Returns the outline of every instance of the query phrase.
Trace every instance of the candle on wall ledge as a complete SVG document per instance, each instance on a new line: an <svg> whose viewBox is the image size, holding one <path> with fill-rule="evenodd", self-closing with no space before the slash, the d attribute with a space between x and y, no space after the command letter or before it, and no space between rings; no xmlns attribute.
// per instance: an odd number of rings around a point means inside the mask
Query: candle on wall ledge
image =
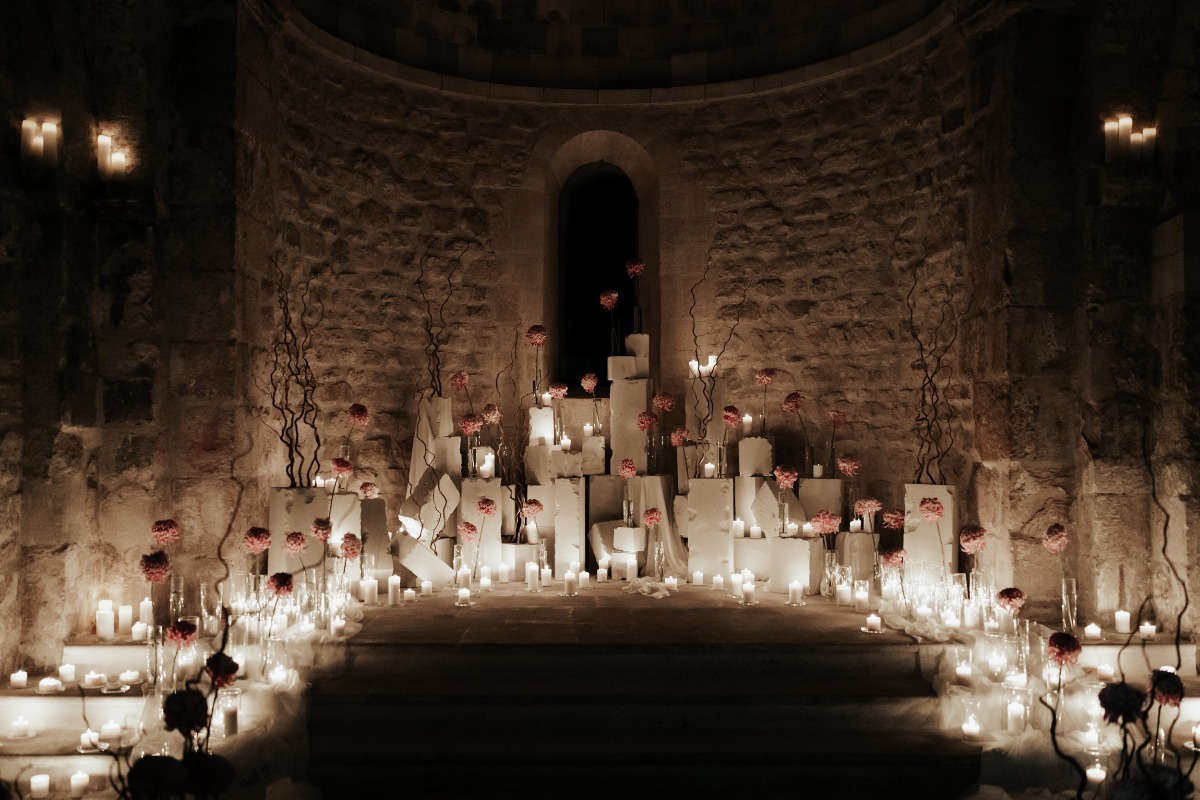
<svg viewBox="0 0 1200 800"><path fill-rule="evenodd" d="M1123 634L1127 634L1131 633L1131 617L1130 612L1123 610L1117 610L1114 614L1115 632Z"/></svg>
<svg viewBox="0 0 1200 800"><path fill-rule="evenodd" d="M1102 629L1095 623L1089 623L1084 630L1086 640L1098 640L1102 638Z"/></svg>
<svg viewBox="0 0 1200 800"><path fill-rule="evenodd" d="M592 423L585 423L583 426L583 435L585 438L592 437L594 433L594 427Z"/></svg>
<svg viewBox="0 0 1200 800"><path fill-rule="evenodd" d="M10 738L24 738L31 735L31 729L29 721L22 716L19 716L12 721L10 729Z"/></svg>
<svg viewBox="0 0 1200 800"><path fill-rule="evenodd" d="M148 626L154 624L154 605L150 598L146 597L139 605L139 621Z"/></svg>
<svg viewBox="0 0 1200 800"><path fill-rule="evenodd" d="M126 670L119 673L118 680L121 685L132 685L138 683L141 678L140 672L136 670Z"/></svg>
<svg viewBox="0 0 1200 800"><path fill-rule="evenodd" d="M1156 634L1156 624L1149 622L1144 622L1139 625L1139 635L1142 640L1149 640L1154 638Z"/></svg>
<svg viewBox="0 0 1200 800"><path fill-rule="evenodd" d="M131 634L133 619L133 605L120 605L118 608L118 613L117 634L123 636L127 636Z"/></svg>
<svg viewBox="0 0 1200 800"><path fill-rule="evenodd" d="M47 677L40 680L37 692L45 694L55 693L63 691L63 684L61 680L53 677Z"/></svg>
<svg viewBox="0 0 1200 800"><path fill-rule="evenodd" d="M50 778L48 774L36 774L31 776L30 781L30 795L34 798L48 798L50 794Z"/></svg>
<svg viewBox="0 0 1200 800"><path fill-rule="evenodd" d="M103 640L110 640L115 638L115 616L113 610L112 601L107 599L101 599L95 617L97 635Z"/></svg>
<svg viewBox="0 0 1200 800"><path fill-rule="evenodd" d="M405 603L411 602L415 602L417 598L417 594L415 590L410 588L404 590L403 597Z"/></svg>
<svg viewBox="0 0 1200 800"><path fill-rule="evenodd" d="M707 478L714 478L716 473L716 467L714 463L710 462L706 462L703 467L704 477Z"/></svg>
<svg viewBox="0 0 1200 800"><path fill-rule="evenodd" d="M88 774L80 771L77 771L70 776L70 796L74 799L83 798L89 786L90 778Z"/></svg>
<svg viewBox="0 0 1200 800"><path fill-rule="evenodd" d="M564 452L570 452L572 445L571 439L565 435L560 438L560 449Z"/></svg>
<svg viewBox="0 0 1200 800"><path fill-rule="evenodd" d="M112 746L119 744L122 730L121 725L113 720L102 725L99 733L100 737L100 741L105 742Z"/></svg>
<svg viewBox="0 0 1200 800"><path fill-rule="evenodd" d="M745 534L745 526L744 521L739 518L735 518L731 524L731 533L734 538L742 538Z"/></svg>
<svg viewBox="0 0 1200 800"><path fill-rule="evenodd" d="M763 530L760 526L756 525L751 525L749 533L750 534L749 538L754 539L758 539L763 538Z"/></svg>
<svg viewBox="0 0 1200 800"><path fill-rule="evenodd" d="M104 685L107 677L104 673L100 673L88 670L85 674L82 684L84 688L99 688Z"/></svg>
<svg viewBox="0 0 1200 800"><path fill-rule="evenodd" d="M16 689L23 689L27 687L28 683L28 673L24 670L18 670L10 675L10 687Z"/></svg>
<svg viewBox="0 0 1200 800"><path fill-rule="evenodd" d="M790 521L785 524L785 535L789 537L795 537L799 535L800 529L799 523L792 521Z"/></svg>
<svg viewBox="0 0 1200 800"><path fill-rule="evenodd" d="M64 683L70 683L76 681L76 668L74 664L60 664L59 671L59 679Z"/></svg>
<svg viewBox="0 0 1200 800"><path fill-rule="evenodd" d="M814 464L812 468L813 472L813 478L823 478L824 473L824 469L823 465L818 464Z"/></svg>
<svg viewBox="0 0 1200 800"><path fill-rule="evenodd" d="M689 361L689 371L692 377L708 377L714 374L717 363L717 356L709 354L706 358L706 363L702 365L695 359Z"/></svg>

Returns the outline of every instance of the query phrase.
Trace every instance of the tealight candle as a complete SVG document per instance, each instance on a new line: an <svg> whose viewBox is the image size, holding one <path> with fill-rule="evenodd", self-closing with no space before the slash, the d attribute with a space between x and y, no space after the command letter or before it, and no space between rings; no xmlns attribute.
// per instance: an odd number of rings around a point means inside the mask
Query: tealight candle
<svg viewBox="0 0 1200 800"><path fill-rule="evenodd" d="M972 716L962 723L962 731L964 736L968 739L975 739L979 737L981 732L981 727L978 721Z"/></svg>
<svg viewBox="0 0 1200 800"><path fill-rule="evenodd" d="M84 797L89 785L90 779L89 774L82 772L75 772L70 777L70 794L71 798L75 799Z"/></svg>
<svg viewBox="0 0 1200 800"><path fill-rule="evenodd" d="M589 437L593 436L594 432L594 427L592 423L585 423L583 426L583 433L584 437Z"/></svg>
<svg viewBox="0 0 1200 800"><path fill-rule="evenodd" d="M1097 668L1097 676L1099 680L1107 682L1113 681L1115 677L1115 669L1112 665L1106 664L1100 664Z"/></svg>
<svg viewBox="0 0 1200 800"><path fill-rule="evenodd" d="M788 603L796 605L803 603L803 585L797 580L792 580L788 586Z"/></svg>
<svg viewBox="0 0 1200 800"><path fill-rule="evenodd" d="M1107 776L1107 772L1103 767L1097 766L1091 766L1086 771L1087 778L1089 782L1099 784L1104 782Z"/></svg>
<svg viewBox="0 0 1200 800"><path fill-rule="evenodd" d="M21 738L28 737L31 733L30 722L22 716L19 716L12 721L10 729L10 736L14 738Z"/></svg>
<svg viewBox="0 0 1200 800"><path fill-rule="evenodd" d="M38 692L45 693L59 692L63 690L63 685L62 680L50 677L39 680Z"/></svg>
<svg viewBox="0 0 1200 800"><path fill-rule="evenodd" d="M972 674L972 669L970 665L966 664L960 664L955 667L955 674L956 682L960 685L969 685Z"/></svg>
<svg viewBox="0 0 1200 800"><path fill-rule="evenodd" d="M714 575L712 579L712 586L714 590L722 591L724 587L724 577L720 575Z"/></svg>
<svg viewBox="0 0 1200 800"><path fill-rule="evenodd" d="M50 778L48 774L36 774L31 776L30 783L30 795L34 798L45 798L49 797L50 788Z"/></svg>
<svg viewBox="0 0 1200 800"><path fill-rule="evenodd" d="M492 579L489 577L481 577L479 584L480 592L485 591L489 592L492 591Z"/></svg>
<svg viewBox="0 0 1200 800"><path fill-rule="evenodd" d="M432 596L433 592L433 586L431 581L425 580L420 583L421 595L424 596Z"/></svg>
<svg viewBox="0 0 1200 800"><path fill-rule="evenodd" d="M118 679L121 685L129 685L136 684L140 679L140 672L137 670L127 670L119 673Z"/></svg>
<svg viewBox="0 0 1200 800"><path fill-rule="evenodd" d="M666 587L669 590L678 590L678 579L674 576L668 576L665 581Z"/></svg>
<svg viewBox="0 0 1200 800"><path fill-rule="evenodd" d="M405 603L411 602L415 602L417 598L417 594L415 590L411 588L404 590L403 599Z"/></svg>
<svg viewBox="0 0 1200 800"><path fill-rule="evenodd" d="M714 463L710 462L706 462L703 467L703 473L705 478L714 478L716 473L716 467Z"/></svg>
<svg viewBox="0 0 1200 800"><path fill-rule="evenodd" d="M88 727L80 736L80 749L87 751L97 749L99 742L99 734Z"/></svg>
<svg viewBox="0 0 1200 800"><path fill-rule="evenodd" d="M1156 633L1156 624L1149 622L1144 622L1139 625L1139 635L1141 639L1146 640L1153 639Z"/></svg>
<svg viewBox="0 0 1200 800"><path fill-rule="evenodd" d="M548 407L552 405L552 396L549 392L545 392L541 394L541 407Z"/></svg>
<svg viewBox="0 0 1200 800"><path fill-rule="evenodd" d="M582 589L586 589L590 587L590 577L589 573L585 571L586 572L580 572L578 576L579 580L579 587Z"/></svg>
<svg viewBox="0 0 1200 800"><path fill-rule="evenodd" d="M739 518L732 521L730 529L732 537L735 538L743 538L745 534L745 526L744 521Z"/></svg>
<svg viewBox="0 0 1200 800"><path fill-rule="evenodd" d="M131 639L135 642L142 642L147 640L148 634L148 625L140 621L133 623L131 630Z"/></svg>
<svg viewBox="0 0 1200 800"><path fill-rule="evenodd" d="M471 593L469 588L458 588L457 600L458 604L463 605L471 604Z"/></svg>
<svg viewBox="0 0 1200 800"><path fill-rule="evenodd" d="M72 664L62 664L59 668L59 679L64 683L70 683L76 681L76 667Z"/></svg>
<svg viewBox="0 0 1200 800"><path fill-rule="evenodd" d="M388 577L388 606L395 606L403 603L403 595L402 580L400 576L393 575Z"/></svg>
<svg viewBox="0 0 1200 800"><path fill-rule="evenodd" d="M874 613L872 613L866 616L866 626L868 631L877 632L882 632L882 621L880 616Z"/></svg>
<svg viewBox="0 0 1200 800"><path fill-rule="evenodd" d="M501 562L498 568L498 577L500 583L509 583L511 579L511 566L506 562Z"/></svg>
<svg viewBox="0 0 1200 800"><path fill-rule="evenodd" d="M100 741L108 743L112 746L119 744L122 730L121 725L113 720L102 725L100 732Z"/></svg>
<svg viewBox="0 0 1200 800"><path fill-rule="evenodd" d="M862 521L859 519L854 519L849 522L849 532L861 532L862 528Z"/></svg>
<svg viewBox="0 0 1200 800"><path fill-rule="evenodd" d="M27 687L28 673L24 670L19 670L10 674L10 687L16 689L23 689Z"/></svg>
<svg viewBox="0 0 1200 800"><path fill-rule="evenodd" d="M749 532L749 538L754 539L758 539L763 538L763 531L761 527L757 525L751 525Z"/></svg>
<svg viewBox="0 0 1200 800"><path fill-rule="evenodd" d="M1125 634L1131 633L1131 616L1129 611L1119 610L1114 613L1115 629L1116 633Z"/></svg>
<svg viewBox="0 0 1200 800"><path fill-rule="evenodd" d="M103 686L106 682L107 676L103 673L88 671L85 675L82 684L84 688L98 688Z"/></svg>
<svg viewBox="0 0 1200 800"><path fill-rule="evenodd" d="M692 575L692 584L695 586L702 586L704 582L704 575L702 571L695 571Z"/></svg>

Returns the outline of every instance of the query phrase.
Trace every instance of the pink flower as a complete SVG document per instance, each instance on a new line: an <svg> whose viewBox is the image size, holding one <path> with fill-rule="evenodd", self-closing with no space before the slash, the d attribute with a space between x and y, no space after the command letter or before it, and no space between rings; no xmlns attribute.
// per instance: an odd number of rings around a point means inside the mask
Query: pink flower
<svg viewBox="0 0 1200 800"><path fill-rule="evenodd" d="M316 518L312 524L311 529L312 535L317 539L323 543L327 542L332 533L332 524L330 518Z"/></svg>
<svg viewBox="0 0 1200 800"><path fill-rule="evenodd" d="M809 520L813 526L814 530L817 534L826 535L837 533L840 527L841 521L840 515L836 515L826 510L821 510Z"/></svg>
<svg viewBox="0 0 1200 800"><path fill-rule="evenodd" d="M235 683L241 665L221 650L206 658L205 669L216 689L227 688Z"/></svg>
<svg viewBox="0 0 1200 800"><path fill-rule="evenodd" d="M553 399L563 399L567 396L568 389L567 385L562 383L552 383L548 388L548 392Z"/></svg>
<svg viewBox="0 0 1200 800"><path fill-rule="evenodd" d="M345 458L335 457L332 461L332 470L335 477L347 477L353 474L354 468L351 462Z"/></svg>
<svg viewBox="0 0 1200 800"><path fill-rule="evenodd" d="M1162 705L1174 707L1179 707L1184 696L1185 692L1182 680L1177 673L1170 669L1155 669L1151 674L1149 682L1149 691L1155 700Z"/></svg>
<svg viewBox="0 0 1200 800"><path fill-rule="evenodd" d="M842 456L837 458L837 463L838 471L844 476L850 478L857 476L861 469L861 460L852 456Z"/></svg>
<svg viewBox="0 0 1200 800"><path fill-rule="evenodd" d="M379 497L380 493L379 489L375 483L371 482L363 482L358 489L360 494L363 499L376 499Z"/></svg>
<svg viewBox="0 0 1200 800"><path fill-rule="evenodd" d="M600 297L600 305L606 310L612 311L617 304L619 295L617 291L609 289L601 292Z"/></svg>
<svg viewBox="0 0 1200 800"><path fill-rule="evenodd" d="M881 502L873 498L863 498L856 501L854 507L854 512L855 516L865 517L873 515L882 510Z"/></svg>
<svg viewBox="0 0 1200 800"><path fill-rule="evenodd" d="M680 447L685 445L689 435L689 431L685 428L678 428L671 433L671 442L673 447Z"/></svg>
<svg viewBox="0 0 1200 800"><path fill-rule="evenodd" d="M162 702L162 716L165 729L169 731L177 730L186 737L190 738L201 730L207 725L208 717L207 702L203 693L195 689L185 689L172 692Z"/></svg>
<svg viewBox="0 0 1200 800"><path fill-rule="evenodd" d="M906 550L902 547L894 547L880 552L880 561L882 566L890 568L899 568L903 566L906 556Z"/></svg>
<svg viewBox="0 0 1200 800"><path fill-rule="evenodd" d="M168 627L166 634L167 641L174 644L179 647L187 646L194 641L197 633L197 627L194 623L184 620L177 620Z"/></svg>
<svg viewBox="0 0 1200 800"><path fill-rule="evenodd" d="M179 526L174 519L167 519L154 522L151 529L152 534L157 544L161 546L174 543L179 541L181 537L181 531Z"/></svg>
<svg viewBox="0 0 1200 800"><path fill-rule="evenodd" d="M581 378L581 386L586 392L590 394L594 393L595 389L598 384L598 379L595 373L588 372Z"/></svg>
<svg viewBox="0 0 1200 800"><path fill-rule="evenodd" d="M497 512L497 505L495 501L486 497L481 497L477 502L477 511L484 516L494 516Z"/></svg>
<svg viewBox="0 0 1200 800"><path fill-rule="evenodd" d="M648 508L643 513L643 522L645 527L650 528L658 524L662 521L663 515L661 511L657 508Z"/></svg>
<svg viewBox="0 0 1200 800"><path fill-rule="evenodd" d="M628 479L637 476L637 469L634 460L629 458L625 458L621 460L619 467L619 474L622 479Z"/></svg>
<svg viewBox="0 0 1200 800"><path fill-rule="evenodd" d="M723 408L722 413L723 419L727 426L732 427L739 425L741 422L741 412L736 406L728 405Z"/></svg>
<svg viewBox="0 0 1200 800"><path fill-rule="evenodd" d="M1074 635L1063 632L1055 632L1049 637L1048 646L1048 652L1050 659L1056 666L1065 667L1077 664L1082 648L1079 641Z"/></svg>
<svg viewBox="0 0 1200 800"><path fill-rule="evenodd" d="M458 424L462 433L467 436L474 436L480 432L484 424L482 418L475 414L471 413L467 413L460 418Z"/></svg>
<svg viewBox="0 0 1200 800"><path fill-rule="evenodd" d="M485 424L492 425L499 425L502 420L502 413L496 404L492 403L487 403L482 410L482 419Z"/></svg>
<svg viewBox="0 0 1200 800"><path fill-rule="evenodd" d="M450 380L450 385L455 391L464 392L468 389L469 377L466 372L460 370L451 375Z"/></svg>
<svg viewBox="0 0 1200 800"><path fill-rule="evenodd" d="M905 521L904 512L897 510L892 510L883 513L883 521L884 527L890 530L901 531L905 529Z"/></svg>
<svg viewBox="0 0 1200 800"><path fill-rule="evenodd" d="M774 474L779 488L789 490L793 488L798 478L798 472L793 466L781 464L775 467Z"/></svg>
<svg viewBox="0 0 1200 800"><path fill-rule="evenodd" d="M830 424L835 430L845 425L846 421L846 413L837 410L828 412L828 419Z"/></svg>
<svg viewBox="0 0 1200 800"><path fill-rule="evenodd" d="M663 412L668 412L674 410L676 403L675 397L671 393L662 392L654 395L652 402L653 407L657 410Z"/></svg>
<svg viewBox="0 0 1200 800"><path fill-rule="evenodd" d="M794 414L798 413L802 403L805 399L801 393L797 391L793 391L786 396L782 404L782 409L785 413Z"/></svg>
<svg viewBox="0 0 1200 800"><path fill-rule="evenodd" d="M171 572L171 559L164 550L157 550L140 557L139 567L146 580L151 583L161 583L166 581Z"/></svg>
<svg viewBox="0 0 1200 800"><path fill-rule="evenodd" d="M1042 543L1046 550L1052 554L1057 555L1061 555L1067 548L1070 542L1070 536L1065 527L1059 523L1055 523L1048 527L1042 538Z"/></svg>
<svg viewBox="0 0 1200 800"><path fill-rule="evenodd" d="M271 543L271 535L268 529L260 527L250 527L244 535L242 541L247 552L251 554L260 554L267 551L270 547Z"/></svg>
<svg viewBox="0 0 1200 800"><path fill-rule="evenodd" d="M355 534L347 532L343 536L340 547L342 555L347 561L353 561L357 559L361 552L361 541Z"/></svg>
<svg viewBox="0 0 1200 800"><path fill-rule="evenodd" d="M627 276L632 279L636 278L643 274L646 267L645 262L639 259L637 260L632 260L627 262L626 267Z"/></svg>
<svg viewBox="0 0 1200 800"><path fill-rule="evenodd" d="M938 498L928 497L922 499L919 504L919 508L922 515L925 520L933 522L939 521L942 517L944 513L944 506Z"/></svg>
<svg viewBox="0 0 1200 800"><path fill-rule="evenodd" d="M472 523L467 521L463 521L458 524L457 529L458 537L462 540L468 542L474 541L478 532L477 527Z"/></svg>
<svg viewBox="0 0 1200 800"><path fill-rule="evenodd" d="M347 414L351 422L355 427L364 428L368 425L370 419L370 415L366 406L360 403L353 403L347 410Z"/></svg>
<svg viewBox="0 0 1200 800"><path fill-rule="evenodd" d="M772 384L776 375L776 370L772 368L765 368L757 371L755 375L755 380L757 384L764 387Z"/></svg>
<svg viewBox="0 0 1200 800"><path fill-rule="evenodd" d="M537 348L543 347L546 343L548 336L546 327L540 324L531 326L527 331L526 336L529 344Z"/></svg>
<svg viewBox="0 0 1200 800"><path fill-rule="evenodd" d="M522 517L527 520L536 518L544 509L543 503L535 499L529 499L522 503Z"/></svg>
<svg viewBox="0 0 1200 800"><path fill-rule="evenodd" d="M638 414L637 422L637 426L641 432L648 432L656 426L658 422L658 416L652 412L644 411Z"/></svg>
<svg viewBox="0 0 1200 800"><path fill-rule="evenodd" d="M293 594L294 584L293 577L290 573L284 572L279 572L270 576L267 583L267 588L273 593L275 597L281 597Z"/></svg>
<svg viewBox="0 0 1200 800"><path fill-rule="evenodd" d="M999 606L1013 613L1015 613L1021 609L1025 603L1025 595L1023 591L1015 587L1009 587L998 591L996 602Z"/></svg>
<svg viewBox="0 0 1200 800"><path fill-rule="evenodd" d="M288 554L297 555L301 553L306 549L307 543L307 539L303 532L298 531L288 532L285 538L285 550Z"/></svg>
<svg viewBox="0 0 1200 800"><path fill-rule="evenodd" d="M960 531L959 537L960 541L960 548L964 554L975 555L984 549L986 545L986 529L981 526L974 524L969 524L964 526Z"/></svg>

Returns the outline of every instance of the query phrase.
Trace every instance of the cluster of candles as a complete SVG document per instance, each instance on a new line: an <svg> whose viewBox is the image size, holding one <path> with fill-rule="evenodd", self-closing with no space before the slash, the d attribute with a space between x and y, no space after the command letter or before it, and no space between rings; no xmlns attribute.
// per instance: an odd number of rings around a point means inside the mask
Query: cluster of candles
<svg viewBox="0 0 1200 800"><path fill-rule="evenodd" d="M103 180L115 180L125 176L127 165L127 152L113 150L113 141L111 135L99 134L97 138L97 164L99 177Z"/></svg>
<svg viewBox="0 0 1200 800"><path fill-rule="evenodd" d="M154 605L147 596L138 606L138 619L134 622L134 606L127 604L117 605L114 611L114 602L110 599L99 599L95 616L95 627L97 636L104 641L114 640L117 636L128 637L137 642L146 640L148 630L154 623Z"/></svg>
<svg viewBox="0 0 1200 800"><path fill-rule="evenodd" d="M57 164L59 151L61 144L61 132L58 122L46 120L23 119L21 130L21 153L24 158L31 159L51 167Z"/></svg>
<svg viewBox="0 0 1200 800"><path fill-rule="evenodd" d="M1105 163L1123 162L1134 163L1149 162L1153 160L1157 134L1156 127L1143 127L1140 132L1133 132L1133 121L1130 116L1125 115L1107 120L1103 124L1104 138Z"/></svg>
<svg viewBox="0 0 1200 800"><path fill-rule="evenodd" d="M29 796L33 798L50 798L51 783L49 774L41 773L32 775L30 779L30 791ZM82 798L87 793L91 779L88 773L77 771L69 776L69 790L71 798Z"/></svg>

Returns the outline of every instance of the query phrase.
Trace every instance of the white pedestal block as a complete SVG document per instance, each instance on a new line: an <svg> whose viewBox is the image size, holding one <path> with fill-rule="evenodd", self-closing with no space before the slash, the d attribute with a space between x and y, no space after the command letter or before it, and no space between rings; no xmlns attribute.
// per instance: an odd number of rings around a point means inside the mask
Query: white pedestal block
<svg viewBox="0 0 1200 800"><path fill-rule="evenodd" d="M768 579L771 574L771 544L767 538L754 539L744 538L733 538L734 556L734 571L748 569L755 574L758 579Z"/></svg>
<svg viewBox="0 0 1200 800"><path fill-rule="evenodd" d="M443 561L424 543L408 535L398 534L393 541L393 559L395 571L402 574L405 569L419 581L429 580L436 589L444 586L455 577L452 567Z"/></svg>
<svg viewBox="0 0 1200 800"><path fill-rule="evenodd" d="M762 437L747 437L738 442L737 447L738 452L739 474L744 477L753 476L764 476L771 475L774 470L772 445L770 441Z"/></svg>
<svg viewBox="0 0 1200 800"><path fill-rule="evenodd" d="M418 523L426 539L446 528L455 518L460 499L460 493L451 476L443 474L437 484L421 496L411 496L405 500L400 511L401 519L408 521L406 525L410 534L419 533L411 528L411 521ZM334 519L335 534L340 531Z"/></svg>
<svg viewBox="0 0 1200 800"><path fill-rule="evenodd" d="M823 509L835 514L842 515L843 497L843 488L841 479L823 479L801 479L797 482L799 501L809 519ZM844 518L843 525L848 522Z"/></svg>
<svg viewBox="0 0 1200 800"><path fill-rule="evenodd" d="M650 338L649 334L629 334L624 337L625 346L627 354L634 357L649 359L650 355Z"/></svg>
<svg viewBox="0 0 1200 800"><path fill-rule="evenodd" d="M500 506L501 518L501 532L503 537L512 537L517 531L516 502L515 504L516 487L511 485L501 486L501 498L498 502Z"/></svg>
<svg viewBox="0 0 1200 800"><path fill-rule="evenodd" d="M301 559L309 565L321 563L321 544L310 537L311 525L315 519L325 517L329 510L329 493L323 488L272 488L270 494L268 523L272 532L272 542L267 561L269 574L283 571L294 572L302 567ZM287 555L284 543L286 533L299 530L307 536L308 545L301 557Z"/></svg>
<svg viewBox="0 0 1200 800"><path fill-rule="evenodd" d="M566 452L553 449L550 453L554 473L557 478L575 478L583 476L583 454L579 452Z"/></svg>
<svg viewBox="0 0 1200 800"><path fill-rule="evenodd" d="M610 553L611 564L610 573L610 580L628 580L630 575L626 564L632 564L636 567L632 577L638 577L644 564L644 559L638 557L642 554L615 550Z"/></svg>
<svg viewBox="0 0 1200 800"><path fill-rule="evenodd" d="M547 485L552 484L555 476L550 447L542 444L532 444L526 447L525 456L526 478L528 485Z"/></svg>
<svg viewBox="0 0 1200 800"><path fill-rule="evenodd" d="M554 418L553 407L534 407L529 409L529 420L530 426L529 445L554 445Z"/></svg>
<svg viewBox="0 0 1200 800"><path fill-rule="evenodd" d="M548 564L552 567L554 562L556 527L556 515L557 493L554 481L545 485L529 485L526 490L528 499L539 500L545 509L537 516L536 521L539 538L546 543Z"/></svg>
<svg viewBox="0 0 1200 800"><path fill-rule="evenodd" d="M645 550L647 533L644 527L616 527L614 532L613 545L616 550L630 552L640 552Z"/></svg>
<svg viewBox="0 0 1200 800"><path fill-rule="evenodd" d="M771 578L767 586L769 592L787 594L790 582L798 581L805 586L805 594L811 595L818 592L824 568L823 546L820 539L786 538L769 538L771 564L770 571Z"/></svg>
<svg viewBox="0 0 1200 800"><path fill-rule="evenodd" d="M606 521L620 521L622 517L623 505L623 481L619 476L609 475L596 475L587 477L588 487L588 515L587 519L589 526Z"/></svg>
<svg viewBox="0 0 1200 800"><path fill-rule="evenodd" d="M646 473L646 434L637 428L637 416L650 408L651 393L650 380L644 379L613 381L611 388L611 420L609 429L612 439L612 456L609 473L618 474L621 459L632 458L639 473Z"/></svg>
<svg viewBox="0 0 1200 800"><path fill-rule="evenodd" d="M905 524L904 545L906 552L906 563L922 562L936 569L939 565L949 573L955 572L957 532L959 528L955 487L946 485L918 484L905 484ZM920 501L925 498L936 498L943 504L943 516L937 523L925 520L920 509Z"/></svg>
<svg viewBox="0 0 1200 800"><path fill-rule="evenodd" d="M673 523L672 517L674 492L670 475L654 475L634 478L634 491L635 519L640 522L644 511L649 508L658 508L663 514L663 519L656 527L654 534L647 541L647 551L652 553L657 541L661 540L664 544L665 568L667 574L682 577L691 573L687 571L688 554L685 546Z"/></svg>
<svg viewBox="0 0 1200 800"><path fill-rule="evenodd" d="M610 356L608 359L608 381L613 382L637 377L637 359L632 356Z"/></svg>
<svg viewBox="0 0 1200 800"><path fill-rule="evenodd" d="M753 513L758 525L763 529L767 537L779 536L779 504L777 483L773 480L764 480L758 491L752 507ZM788 520L797 523L801 528L808 518L797 497L789 491L783 493L788 507ZM748 522L745 529L749 530Z"/></svg>
<svg viewBox="0 0 1200 800"><path fill-rule="evenodd" d="M585 482L581 478L557 480L555 484L556 499L555 514L554 555L554 577L561 580L569 568L570 562L578 562L582 566L585 561L586 499Z"/></svg>
<svg viewBox="0 0 1200 800"><path fill-rule="evenodd" d="M683 539L687 539L688 535L687 522L689 517L688 506L688 499L686 495L676 495L672 501L674 513L675 527L676 535Z"/></svg>
<svg viewBox="0 0 1200 800"><path fill-rule="evenodd" d="M463 461L461 437L452 436L450 437L440 437L434 441L436 459L435 468L440 474L448 474L457 480L461 478Z"/></svg>
<svg viewBox="0 0 1200 800"><path fill-rule="evenodd" d="M759 491L766 481L764 477L734 477L735 497L734 517L743 521L746 531L753 525L763 525L757 519L754 509L754 505L757 500Z"/></svg>
<svg viewBox="0 0 1200 800"><path fill-rule="evenodd" d="M475 525L478 532L474 543L463 543L463 556L467 564L474 565L477 549L480 566L487 565L495 574L501 560L501 547L502 517L499 513L492 516L485 516L478 511L478 501L482 498L488 498L497 503L498 508L503 504L505 497L499 477L488 480L467 478L463 480L460 510L460 519Z"/></svg>
<svg viewBox="0 0 1200 800"><path fill-rule="evenodd" d="M730 527L733 517L733 479L715 479L693 479L688 497L688 518L687 522L689 555L687 573L701 571L707 575L728 574L733 568L733 550Z"/></svg>
<svg viewBox="0 0 1200 800"><path fill-rule="evenodd" d="M381 583L382 587L386 590L386 578L394 572L390 556L390 541L388 535L389 529L386 502L383 498L360 500L360 537L363 543L363 552L367 555L374 555L376 565L375 576ZM273 533L273 541L279 535Z"/></svg>
<svg viewBox="0 0 1200 800"><path fill-rule="evenodd" d="M435 442L438 438L453 436L454 424L451 400L447 398L435 397L419 400L417 411L417 422L412 445L407 489L409 497L420 493L417 488L426 483L431 487L437 479L427 480L426 473L429 469L429 465L436 465L437 453Z"/></svg>
<svg viewBox="0 0 1200 800"><path fill-rule="evenodd" d="M604 474L606 470L606 441L604 436L592 436L582 438L582 474L587 476Z"/></svg>
<svg viewBox="0 0 1200 800"><path fill-rule="evenodd" d="M837 545L839 557L839 564L852 566L855 580L872 580L874 570L874 558L876 550L878 535L861 532L844 532L839 534Z"/></svg>
<svg viewBox="0 0 1200 800"><path fill-rule="evenodd" d="M525 564L538 561L538 546L534 544L520 544L504 543L501 547L501 560L510 566L513 584L523 582ZM497 579L495 571L493 571L493 578L494 586Z"/></svg>

